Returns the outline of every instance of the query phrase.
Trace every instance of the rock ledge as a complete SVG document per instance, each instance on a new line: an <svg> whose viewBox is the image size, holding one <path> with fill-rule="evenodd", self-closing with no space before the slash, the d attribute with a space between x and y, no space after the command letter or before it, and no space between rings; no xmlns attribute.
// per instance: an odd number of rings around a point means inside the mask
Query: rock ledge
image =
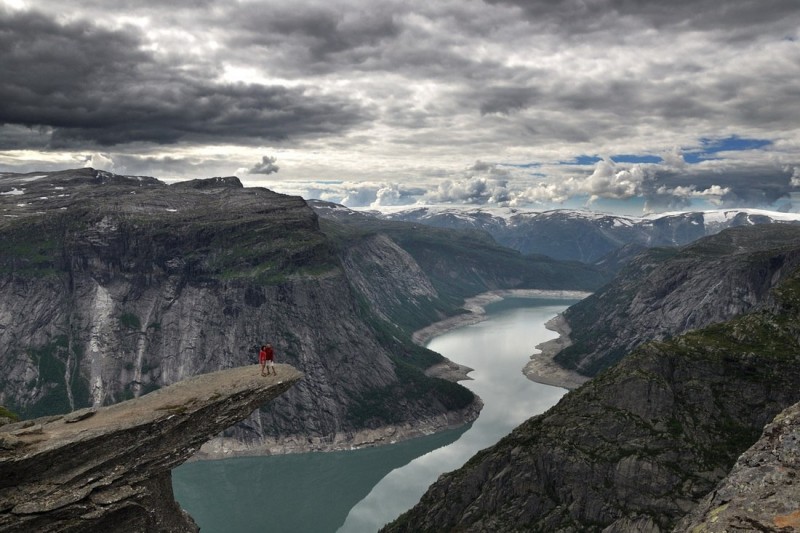
<svg viewBox="0 0 800 533"><path fill-rule="evenodd" d="M138 398L106 407L0 426L0 532L94 531L121 532L155 531L194 532L199 530L189 515L180 509L172 494L171 470L186 460L206 441L224 429L247 417L252 411L283 393L303 377L301 373L288 365L276 365L278 376L261 377L258 364L196 376Z"/></svg>

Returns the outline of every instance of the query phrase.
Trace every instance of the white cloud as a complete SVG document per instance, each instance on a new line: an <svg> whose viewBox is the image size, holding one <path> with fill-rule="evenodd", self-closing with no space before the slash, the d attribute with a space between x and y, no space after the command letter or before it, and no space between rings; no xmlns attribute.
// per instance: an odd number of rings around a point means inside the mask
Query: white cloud
<svg viewBox="0 0 800 533"><path fill-rule="evenodd" d="M581 184L580 189L590 195L591 201L599 198L616 199L627 199L641 195L643 183L646 177L646 172L641 165L633 165L627 168L622 168L612 160L607 157L596 163L593 173Z"/></svg>
<svg viewBox="0 0 800 533"><path fill-rule="evenodd" d="M800 166L796 166L791 170L793 171L790 183L792 187L800 188Z"/></svg>
<svg viewBox="0 0 800 533"><path fill-rule="evenodd" d="M478 160L463 173L462 177L451 179L446 179L438 183L435 189L430 191L424 195L423 201L430 203L456 203L479 204L505 204L513 200L513 194L509 187L510 171L492 164Z"/></svg>
<svg viewBox="0 0 800 533"><path fill-rule="evenodd" d="M671 149L666 151L661 154L661 156L665 165L679 169L685 168L687 164L684 158L682 149L676 146Z"/></svg>
<svg viewBox="0 0 800 533"><path fill-rule="evenodd" d="M573 181L570 181L565 184L549 183L542 183L526 189L515 195L509 205L514 206L524 206L530 204L560 204L567 201L571 197L572 193L570 185Z"/></svg>
<svg viewBox="0 0 800 533"><path fill-rule="evenodd" d="M86 157L84 165L85 168L93 168L97 170L113 171L115 166L112 158L110 155L99 153L94 153L87 156Z"/></svg>
<svg viewBox="0 0 800 533"><path fill-rule="evenodd" d="M657 188L657 194L672 197L680 199L702 198L714 204L721 204L723 197L731 192L730 188L722 187L718 185L713 185L705 189L699 190L693 187L681 186L670 188L664 186Z"/></svg>
<svg viewBox="0 0 800 533"><path fill-rule="evenodd" d="M461 203L476 204L495 203L508 200L508 190L505 181L492 180L485 177L474 176L458 180L446 180L438 184L435 190L425 194L425 200L431 203Z"/></svg>
<svg viewBox="0 0 800 533"><path fill-rule="evenodd" d="M374 201L370 205L373 207L397 205L404 205L408 203L407 199L402 195L399 185L395 184L392 184L379 188L376 192Z"/></svg>

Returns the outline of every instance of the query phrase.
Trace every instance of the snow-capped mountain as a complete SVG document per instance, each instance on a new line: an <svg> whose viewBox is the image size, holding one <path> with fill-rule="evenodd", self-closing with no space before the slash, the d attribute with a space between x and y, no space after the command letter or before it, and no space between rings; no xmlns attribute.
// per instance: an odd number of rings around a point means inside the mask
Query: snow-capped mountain
<svg viewBox="0 0 800 533"><path fill-rule="evenodd" d="M493 236L497 242L526 254L543 254L558 259L575 260L592 263L628 245L648 247L683 245L705 236L715 234L729 227L770 223L800 223L800 214L775 212L755 209L726 209L691 212L677 212L639 217L608 214L577 210L556 210L540 212L511 208L468 208L431 206L356 213L394 220L399 220L441 227L484 230Z"/></svg>

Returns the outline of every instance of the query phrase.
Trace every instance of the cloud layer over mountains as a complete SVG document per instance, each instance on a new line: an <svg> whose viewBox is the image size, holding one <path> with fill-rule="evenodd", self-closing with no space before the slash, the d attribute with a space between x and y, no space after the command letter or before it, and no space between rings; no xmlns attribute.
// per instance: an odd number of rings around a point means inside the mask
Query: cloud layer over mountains
<svg viewBox="0 0 800 533"><path fill-rule="evenodd" d="M0 171L32 171L93 164L122 173L180 179L237 173L249 184L362 205L404 204L418 201L549 205L594 203L611 207L623 201L651 211L702 203L793 208L793 195L800 184L800 110L796 80L800 77L800 11L795 0L705 0L669 2L614 0L445 0L434 2L387 0L178 1L78 0L68 6L52 0L0 0Z"/></svg>

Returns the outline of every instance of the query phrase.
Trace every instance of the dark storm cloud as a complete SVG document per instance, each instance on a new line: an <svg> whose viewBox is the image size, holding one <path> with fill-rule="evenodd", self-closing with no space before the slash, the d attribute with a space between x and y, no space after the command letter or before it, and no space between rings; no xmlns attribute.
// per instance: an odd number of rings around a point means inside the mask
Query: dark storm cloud
<svg viewBox="0 0 800 533"><path fill-rule="evenodd" d="M226 52L241 58L257 58L270 68L300 76L335 74L349 80L353 76L373 73L376 77L387 74L402 75L408 82L434 80L438 83L463 82L484 82L491 79L513 80L515 73L496 58L473 58L466 41L483 38L491 39L490 31L479 14L470 11L474 4L455 5L419 4L408 2L384 2L379 0L368 5L344 5L334 2L329 5L278 3L266 8L258 3L244 4L224 15L237 30L220 36L227 46Z"/></svg>
<svg viewBox="0 0 800 533"><path fill-rule="evenodd" d="M334 7L306 6L301 10L290 4L278 4L267 9L257 4L245 4L229 14L237 30L226 36L229 45L235 48L261 48L299 66L311 67L315 65L320 69L326 70L339 63L357 64L380 54L381 44L396 37L400 30L393 17L393 13L378 9L343 11Z"/></svg>
<svg viewBox="0 0 800 533"><path fill-rule="evenodd" d="M761 163L743 160L738 163L714 159L697 164L687 164L680 154L664 154L666 158L656 163L620 163L606 157L594 163L591 173L581 178L565 180L560 187L533 188L526 193L531 197L542 198L586 194L593 201L600 199L628 200L636 198L644 199L646 212L654 212L687 208L697 201L722 207L756 207L773 208L782 198L788 198L795 189L798 176L798 167L776 165L764 159ZM730 145L735 141L719 140ZM575 167L573 171L577 173L579 169Z"/></svg>
<svg viewBox="0 0 800 533"><path fill-rule="evenodd" d="M508 115L509 113L527 108L532 104L536 94L536 90L528 87L492 87L485 92L479 106L480 112L483 115L495 113Z"/></svg>
<svg viewBox="0 0 800 533"><path fill-rule="evenodd" d="M29 12L12 15L0 15L0 72L0 124L52 128L51 146L111 145L139 141L167 144L183 141L251 143L261 139L280 140L299 136L338 133L367 119L367 114L361 106L342 97L324 97L313 94L308 88L214 83L214 67L186 68L160 60L142 48L143 41L132 27L110 32L85 21L59 24L42 14Z"/></svg>
<svg viewBox="0 0 800 533"><path fill-rule="evenodd" d="M277 160L275 157L267 156L263 156L262 161L258 163L248 170L248 174L263 174L267 175L279 172L279 167L280 166L276 165Z"/></svg>
<svg viewBox="0 0 800 533"><path fill-rule="evenodd" d="M677 0L669 3L658 0L600 0L589 2L582 0L484 0L488 3L518 6L528 18L561 33L582 33L599 31L626 19L635 19L637 23L660 29L681 25L682 31L687 29L704 31L722 29L724 33L721 38L732 40L747 38L763 30L760 26L777 24L791 29L795 23L798 8L796 0L726 0L723 4L717 0Z"/></svg>
<svg viewBox="0 0 800 533"><path fill-rule="evenodd" d="M700 194L710 190L715 186L726 189L720 197L722 207L763 207L770 206L779 200L788 197L792 190L792 169L763 165L752 165L745 168L709 169L696 169L692 166L679 173L672 171L657 172L646 188L645 195L657 198L659 189L671 191L690 188Z"/></svg>

